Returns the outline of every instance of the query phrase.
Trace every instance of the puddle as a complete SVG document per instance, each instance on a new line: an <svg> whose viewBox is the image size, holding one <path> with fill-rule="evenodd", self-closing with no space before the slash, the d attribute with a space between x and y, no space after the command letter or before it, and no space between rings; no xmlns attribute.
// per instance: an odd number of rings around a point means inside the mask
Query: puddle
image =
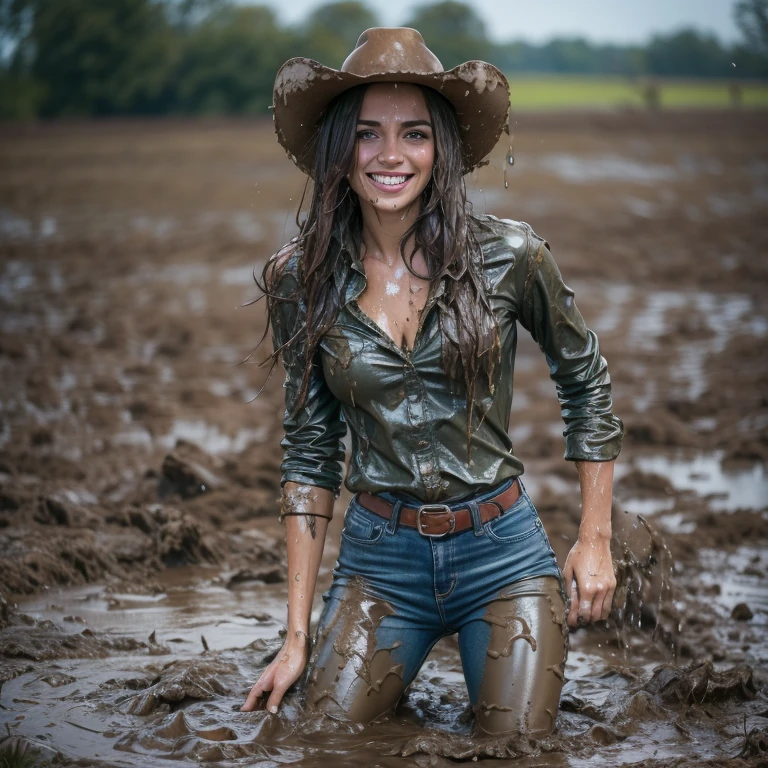
<svg viewBox="0 0 768 768"><path fill-rule="evenodd" d="M27 241L32 239L33 235L33 228L32 223L29 219L19 216L6 208L0 208L0 241Z"/></svg>
<svg viewBox="0 0 768 768"><path fill-rule="evenodd" d="M566 182L573 184L590 184L608 181L623 181L647 185L673 181L680 178L682 174L680 169L675 167L636 161L616 154L595 155L590 157L573 155L564 153L548 154L539 160L540 168Z"/></svg>
<svg viewBox="0 0 768 768"><path fill-rule="evenodd" d="M176 420L169 434L159 439L158 443L165 448L170 449L174 447L177 440L181 439L198 444L208 453L216 455L224 453L241 453L250 443L263 443L269 435L269 429L266 425L255 429L240 429L234 436L230 436L220 431L218 427L207 423L201 420Z"/></svg>
<svg viewBox="0 0 768 768"><path fill-rule="evenodd" d="M253 443L263 443L269 435L269 428L264 426L253 429L242 428L233 436L224 433L216 426L201 420L176 420L168 434L155 438L144 426L132 425L111 437L111 442L116 445L124 445L151 449L158 446L166 450L172 450L179 439L197 444L209 454L216 455L231 453L240 453Z"/></svg>
<svg viewBox="0 0 768 768"><path fill-rule="evenodd" d="M264 713L242 713L238 710L266 648L275 648L285 609L283 585L248 584L234 591L224 588L225 578L216 577L189 585L204 570L190 568L160 575L162 593L151 595L113 594L94 588L55 590L21 604L19 609L39 620L51 620L75 637L84 631L108 634L116 649L129 647L129 640L141 641L129 652L117 650L107 658L67 659L37 663L35 670L5 682L0 693L0 706L13 731L45 752L59 750L70 756L106 760L109 764L142 768L149 764L163 768L185 761L270 766L285 764L351 766L450 765L450 760L417 753L431 745L459 751L472 746L466 719L467 701L457 644L453 637L440 642L427 660L398 713L364 729L298 715L290 700L276 719ZM512 761L477 761L490 766L612 766L648 751L645 736L651 726L657 735L661 722L648 723L625 743L602 748L586 760L598 745L586 735L596 720L568 709L566 703L552 755L546 752ZM605 637L580 634L573 638L563 699L582 702L590 713L611 712L631 687L628 679L606 671L606 663L622 664L622 653L604 645ZM684 754L687 748L674 734L667 747L670 755ZM636 669L651 672L653 653L635 658ZM159 684L166 698L154 705L150 686ZM409 760L390 753L391 748L411 750Z"/></svg>
<svg viewBox="0 0 768 768"><path fill-rule="evenodd" d="M201 635L209 649L216 650L245 646L257 639L268 639L275 636L285 614L285 600L275 586L254 582L246 583L236 589L226 589L226 575L214 581L195 582L177 586L192 569L179 569L177 573L160 574L159 581L166 591L153 595L109 593L103 589L85 588L47 591L33 600L21 602L19 610L37 619L48 619L72 633L79 633L87 626L91 631L108 633L112 637L129 637L146 641L153 632L156 645L172 644L175 656L199 655L203 650ZM197 569L196 575L200 577L202 569Z"/></svg>
<svg viewBox="0 0 768 768"><path fill-rule="evenodd" d="M731 471L724 470L721 463L723 453L714 454L695 456L691 458L671 458L667 456L639 456L635 458L635 465L644 472L657 474L668 479L677 490L690 490L703 497L707 497L710 507L717 510L732 511L738 509L753 509L760 510L768 507L768 475L764 466L759 462L748 469Z"/></svg>
<svg viewBox="0 0 768 768"><path fill-rule="evenodd" d="M629 343L648 351L656 351L662 342L669 343L669 336L679 345L679 359L670 372L670 379L680 387L680 394L690 399L698 398L707 388L705 365L707 357L724 351L730 339L739 334L752 335L760 339L768 335L768 317L759 314L751 297L740 294L717 294L706 292L656 291L648 295L645 308L636 314L631 323ZM693 322L692 331L680 323ZM668 313L675 313L676 319L670 322ZM697 338L698 328L703 334L706 338ZM616 304L613 308L618 311L620 305Z"/></svg>
<svg viewBox="0 0 768 768"><path fill-rule="evenodd" d="M618 505L623 509L632 513L647 516L652 516L673 509L675 504L674 499L666 498L659 499L655 498L634 498L630 497L626 502L622 502ZM668 516L664 516L664 520L668 520Z"/></svg>
<svg viewBox="0 0 768 768"><path fill-rule="evenodd" d="M733 552L725 552L714 549L700 549L699 558L702 565L700 576L702 586L717 587L708 591L723 616L730 616L735 605L746 602L754 615L750 622L751 627L768 628L768 591L766 587L766 575L768 575L768 554L763 548L753 547L741 547ZM767 644L763 635L763 645Z"/></svg>
<svg viewBox="0 0 768 768"><path fill-rule="evenodd" d="M0 299L12 304L19 298L19 294L25 293L36 286L36 279L30 264L16 260L6 262L3 272L0 276Z"/></svg>

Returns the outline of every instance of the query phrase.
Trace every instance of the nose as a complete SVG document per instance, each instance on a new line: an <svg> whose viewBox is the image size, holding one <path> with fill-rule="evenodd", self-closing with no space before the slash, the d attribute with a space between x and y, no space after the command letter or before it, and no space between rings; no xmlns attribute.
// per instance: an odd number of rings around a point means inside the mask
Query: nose
<svg viewBox="0 0 768 768"><path fill-rule="evenodd" d="M384 136L380 147L380 151L377 158L380 163L392 166L399 165L403 160L402 152L399 143L399 139L396 133L389 133Z"/></svg>

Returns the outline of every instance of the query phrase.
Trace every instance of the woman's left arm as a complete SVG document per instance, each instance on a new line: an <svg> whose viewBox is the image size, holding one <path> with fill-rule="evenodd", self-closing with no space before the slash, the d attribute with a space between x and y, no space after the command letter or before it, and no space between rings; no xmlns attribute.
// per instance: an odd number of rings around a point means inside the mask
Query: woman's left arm
<svg viewBox="0 0 768 768"><path fill-rule="evenodd" d="M620 450L624 427L612 409L611 384L606 362L601 356L596 335L588 329L575 303L573 292L565 284L546 243L531 234L528 243L527 264L517 274L516 297L520 321L530 332L546 355L551 377L555 381L565 426L565 458L576 463L580 480L582 503L582 514L578 538L565 563L564 576L571 600L567 623L571 626L607 618L616 584L610 549L612 492L614 461Z"/></svg>
<svg viewBox="0 0 768 768"><path fill-rule="evenodd" d="M616 585L610 548L612 492L614 460L602 462L580 461L576 462L581 487L582 505L582 516L577 540L567 557L563 572L566 588L570 590L570 607L566 623L572 628L596 621L608 618Z"/></svg>

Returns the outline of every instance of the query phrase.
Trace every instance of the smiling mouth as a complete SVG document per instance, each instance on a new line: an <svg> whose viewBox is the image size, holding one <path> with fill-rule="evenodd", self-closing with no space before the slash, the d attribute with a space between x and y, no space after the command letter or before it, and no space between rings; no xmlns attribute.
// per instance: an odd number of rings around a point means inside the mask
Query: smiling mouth
<svg viewBox="0 0 768 768"><path fill-rule="evenodd" d="M367 176L378 185L389 187L402 187L415 174L409 174L387 175L375 173L366 173Z"/></svg>

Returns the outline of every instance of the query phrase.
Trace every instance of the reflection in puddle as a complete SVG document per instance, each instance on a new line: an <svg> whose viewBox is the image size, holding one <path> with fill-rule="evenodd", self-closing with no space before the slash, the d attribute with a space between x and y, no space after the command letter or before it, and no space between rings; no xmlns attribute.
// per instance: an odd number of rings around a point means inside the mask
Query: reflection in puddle
<svg viewBox="0 0 768 768"><path fill-rule="evenodd" d="M281 588L257 582L244 583L236 589L227 589L223 577L220 584L207 582L168 587L165 592L150 595L109 593L94 587L48 591L34 599L20 603L19 610L37 619L53 621L65 631L80 633L85 626L94 631L109 633L110 637L129 637L146 641L154 632L153 642L160 646L172 642L174 655L198 655L203 649L201 634L212 651L247 645L257 639L269 639L275 636L278 628L285 618L285 603Z"/></svg>
<svg viewBox="0 0 768 768"><path fill-rule="evenodd" d="M663 456L644 456L636 458L637 467L644 472L657 474L668 479L677 490L690 490L701 496L710 497L709 504L714 509L726 510L747 509L762 509L768 507L768 477L764 466L760 463L754 464L750 469L735 471L725 471L721 465L722 453L702 455L687 459L680 458L676 459Z"/></svg>

